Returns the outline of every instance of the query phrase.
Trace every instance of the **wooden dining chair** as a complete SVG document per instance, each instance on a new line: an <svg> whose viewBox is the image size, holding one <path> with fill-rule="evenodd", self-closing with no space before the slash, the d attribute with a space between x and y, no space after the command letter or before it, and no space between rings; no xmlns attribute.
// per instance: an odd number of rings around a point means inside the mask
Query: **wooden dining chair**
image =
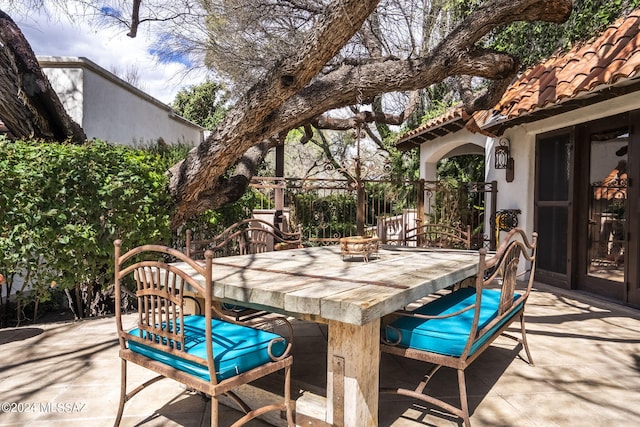
<svg viewBox="0 0 640 427"><path fill-rule="evenodd" d="M193 259L202 259L205 250L209 249L213 251L215 257L220 257L238 255L254 254L273 251L279 248L295 248L302 247L301 234L300 230L293 232L284 232L266 221L254 218L249 218L237 222L231 225L214 237L195 239L192 230L186 230L185 253Z"/></svg>
<svg viewBox="0 0 640 427"><path fill-rule="evenodd" d="M426 375L421 375L416 389L394 388L383 388L380 393L395 393L417 399L439 407L462 419L466 426L470 427L470 419L465 381L465 369L489 347L498 336L502 335L518 341L524 348L529 364L534 365L527 342L524 317L525 305L531 290L534 279L536 259L537 233L533 233L531 242L522 230L517 228L510 231L496 253L488 259L486 249L479 250L479 265L474 286L460 288L436 298L414 310L395 312L396 318L383 327L381 351L387 353L434 364ZM426 392L427 384L441 367L449 367L457 370L460 407L455 406ZM523 257L529 267L528 281L519 281L518 267ZM505 332L516 319L520 322L520 338Z"/></svg>
<svg viewBox="0 0 640 427"><path fill-rule="evenodd" d="M203 393L211 398L211 426L218 426L219 397L225 394L236 402L245 414L232 425L239 426L269 411L284 411L289 427L294 425L290 395L290 372L293 360L290 354L291 340L273 332L254 328L227 320L214 309L212 298L212 251L205 252L205 261L198 263L177 250L157 245L144 245L121 254L121 240L116 240L115 245L115 282L116 324L120 348L121 368L121 392L115 427L120 424L126 402L146 387L164 378L170 378L183 384L188 388ZM283 401L252 409L233 392L237 387L280 370L284 371ZM121 312L121 300L126 285L134 286L138 313L136 328L124 330ZM133 363L159 374L153 378L127 392L127 363ZM186 315L184 292L188 289L204 296L204 315ZM200 276L201 281L195 280L194 275ZM178 263L168 263L168 258Z"/></svg>
<svg viewBox="0 0 640 427"><path fill-rule="evenodd" d="M192 230L186 230L185 254L194 259L202 259L206 250L212 250L215 258L237 255L249 255L272 251L280 248L289 249L302 247L301 238L301 229L294 232L284 232L266 221L254 218L249 218L236 222L214 237L206 239L194 239ZM262 315L263 311L223 301L219 306L225 315L233 317L236 321L245 320L251 320Z"/></svg>
<svg viewBox="0 0 640 427"><path fill-rule="evenodd" d="M471 229L468 224L465 229L445 224L431 223L427 223L406 230L404 235L403 242L403 246L413 246L431 248L458 249L471 249Z"/></svg>

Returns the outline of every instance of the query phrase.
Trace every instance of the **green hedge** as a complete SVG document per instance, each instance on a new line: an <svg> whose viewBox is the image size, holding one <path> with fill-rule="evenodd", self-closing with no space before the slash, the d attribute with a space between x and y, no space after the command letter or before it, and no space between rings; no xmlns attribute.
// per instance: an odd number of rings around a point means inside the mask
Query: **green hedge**
<svg viewBox="0 0 640 427"><path fill-rule="evenodd" d="M184 230L191 227L198 236L214 236L234 222L251 216L252 209L261 203L259 193L249 191L237 202L215 211L208 211L193 219L176 231L170 230L170 221L175 205L168 191L167 169L185 156L190 147L180 145L133 148L93 140L82 146L31 141L11 141L0 139L0 273L5 279L0 291L5 297L5 303L0 297L0 327L7 325L9 315L17 314L17 322L21 321L25 306L36 317L38 304L49 300L53 296L67 298L77 317L106 314L111 311L111 297L109 289L113 273L113 241L118 238L123 240L125 250L142 244L155 243L180 248L184 245ZM10 299L11 289L19 291Z"/></svg>
<svg viewBox="0 0 640 427"><path fill-rule="evenodd" d="M82 146L25 141L12 142L0 139L0 273L5 276L4 292L6 297L18 276L25 281L20 290L29 287L35 291L30 297L42 302L47 300L53 288L70 289L80 286L103 288L111 281L112 267L113 239L122 238L128 247L144 243L171 244L170 217L174 205L167 189L166 163L161 155L140 149L133 149L97 141L93 141Z"/></svg>

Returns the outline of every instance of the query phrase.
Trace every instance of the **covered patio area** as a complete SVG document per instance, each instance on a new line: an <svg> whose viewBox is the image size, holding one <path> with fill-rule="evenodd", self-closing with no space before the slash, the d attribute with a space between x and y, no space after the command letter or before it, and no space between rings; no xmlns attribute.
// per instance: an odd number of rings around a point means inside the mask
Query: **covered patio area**
<svg viewBox="0 0 640 427"><path fill-rule="evenodd" d="M528 302L526 315L529 343L536 366L532 367L518 357L519 347L514 350L511 341L500 338L467 371L471 422L476 426L558 426L577 425L640 426L640 312L579 293L537 284ZM114 319L110 317L78 322L55 322L0 330L0 348L3 358L0 373L0 426L111 426L117 410L119 387L119 361ZM177 426L203 426L209 424L208 402L200 396L192 394L176 383L166 380L143 392L128 404L122 425ZM319 324L295 321L295 339L292 393L296 398L322 394L325 385L326 347L326 328ZM405 398L381 394L379 420L381 426L406 427L459 425L457 420ZM425 369L414 369L416 363L384 354L381 363L382 386L411 385ZM445 398L457 396L455 372L443 370L434 378L432 387ZM236 416L233 409L224 408L229 420L223 417L220 425L228 425ZM132 367L132 376L148 377L150 372ZM268 426L263 421L254 421L251 426ZM269 388L269 382L260 385Z"/></svg>

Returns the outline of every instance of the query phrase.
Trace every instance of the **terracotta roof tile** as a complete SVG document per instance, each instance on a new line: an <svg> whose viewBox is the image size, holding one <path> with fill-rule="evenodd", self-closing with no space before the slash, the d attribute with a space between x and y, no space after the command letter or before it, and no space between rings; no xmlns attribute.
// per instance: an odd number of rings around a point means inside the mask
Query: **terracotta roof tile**
<svg viewBox="0 0 640 427"><path fill-rule="evenodd" d="M493 126L517 118L522 119L529 114L542 109L558 105L566 101L578 98L586 94L625 80L640 78L640 9L636 9L626 17L616 21L590 42L578 44L568 52L554 55L525 72L507 88L500 101L492 110L476 112L473 116L476 128L489 133ZM408 142L413 138L430 132L437 135L434 131L444 127L456 120L467 122L468 118L462 106L449 110L444 114L403 135L399 140L399 144ZM435 139L435 136L422 139Z"/></svg>
<svg viewBox="0 0 640 427"><path fill-rule="evenodd" d="M430 129L439 127L458 120L468 120L470 117L461 105L453 107L446 110L443 114L424 123L418 127L402 135L397 144L399 144Z"/></svg>
<svg viewBox="0 0 640 427"><path fill-rule="evenodd" d="M473 118L484 128L491 117L501 117L502 121L512 119L540 109L578 97L601 86L614 84L620 80L639 77L640 65L640 8L625 18L618 20L591 42L577 45L567 53L553 56L528 70L506 90L501 100L496 106L492 114L476 113Z"/></svg>

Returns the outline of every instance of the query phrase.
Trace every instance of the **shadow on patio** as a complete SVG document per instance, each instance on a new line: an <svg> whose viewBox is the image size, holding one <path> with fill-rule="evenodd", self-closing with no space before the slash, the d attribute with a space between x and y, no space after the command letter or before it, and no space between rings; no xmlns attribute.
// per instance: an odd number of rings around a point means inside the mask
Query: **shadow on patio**
<svg viewBox="0 0 640 427"><path fill-rule="evenodd" d="M513 349L511 341L500 338L467 371L469 400L474 426L553 426L580 425L640 426L640 311L601 301L579 293L563 291L537 284L527 306L528 339L536 367L531 367L519 357L520 347ZM3 360L0 372L0 401L16 404L2 407L0 426L112 426L117 407L119 388L119 363L114 318L104 318L79 322L32 325L21 328L0 330L0 348ZM193 426L208 425L207 401L200 396L189 393L176 383L163 380L128 403L122 425L170 425ZM325 386L326 328L316 324L296 322L296 330L292 394L296 397L310 390L316 393ZM459 426L457 420L407 399L391 395L381 395L379 420L382 427ZM391 386L413 381L425 369L413 369L420 363L383 355L381 385ZM434 378L432 386L442 397L456 399L455 372L443 368ZM131 376L148 377L150 373L142 369L132 369ZM232 409L223 409L230 419L236 415ZM254 421L249 426L267 426L262 421ZM222 415L223 425L231 424Z"/></svg>

